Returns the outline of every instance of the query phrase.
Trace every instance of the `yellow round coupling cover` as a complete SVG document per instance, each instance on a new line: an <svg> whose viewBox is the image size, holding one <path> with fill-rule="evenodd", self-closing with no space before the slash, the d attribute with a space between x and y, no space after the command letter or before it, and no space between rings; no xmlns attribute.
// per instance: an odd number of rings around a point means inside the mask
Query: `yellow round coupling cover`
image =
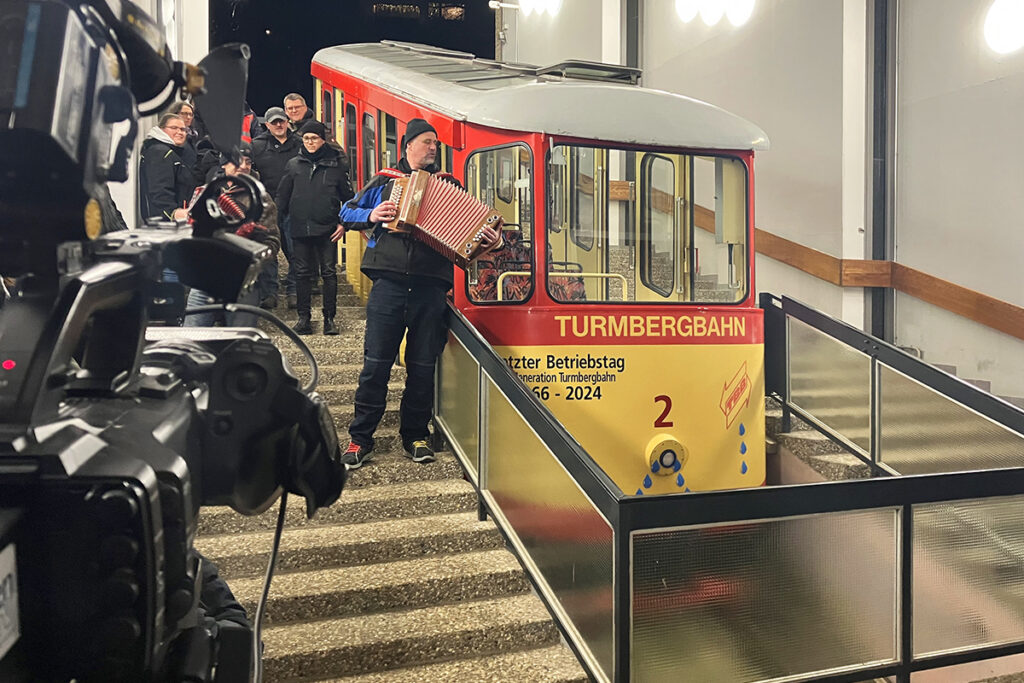
<svg viewBox="0 0 1024 683"><path fill-rule="evenodd" d="M99 204L96 199L90 199L85 208L84 213L84 223L85 233L89 239L96 239L102 232L102 212Z"/></svg>

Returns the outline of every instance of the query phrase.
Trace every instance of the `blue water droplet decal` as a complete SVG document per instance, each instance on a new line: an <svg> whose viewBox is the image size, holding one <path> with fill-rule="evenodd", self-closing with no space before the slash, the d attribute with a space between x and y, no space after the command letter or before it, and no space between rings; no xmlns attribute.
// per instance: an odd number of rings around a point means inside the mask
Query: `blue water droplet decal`
<svg viewBox="0 0 1024 683"><path fill-rule="evenodd" d="M690 490L688 487L684 489L684 492L690 492Z"/></svg>
<svg viewBox="0 0 1024 683"><path fill-rule="evenodd" d="M676 460L673 465L673 472L678 472L681 468L681 462L677 460Z"/></svg>
<svg viewBox="0 0 1024 683"><path fill-rule="evenodd" d="M741 442L740 451L741 454L745 454L747 451L747 447L745 443L746 442Z"/></svg>
<svg viewBox="0 0 1024 683"><path fill-rule="evenodd" d="M651 468L651 472L653 473L657 473L660 469L660 465L658 461L654 461L652 464Z"/></svg>
<svg viewBox="0 0 1024 683"><path fill-rule="evenodd" d="M741 474L746 474L748 470L748 468L747 464L744 460L741 465Z"/></svg>
<svg viewBox="0 0 1024 683"><path fill-rule="evenodd" d="M647 475L644 480L643 483L643 487L646 488L650 488L652 485L652 481L651 476Z"/></svg>
<svg viewBox="0 0 1024 683"><path fill-rule="evenodd" d="M740 423L739 428L739 435L744 437L745 433L745 427L743 423Z"/></svg>
<svg viewBox="0 0 1024 683"><path fill-rule="evenodd" d="M685 485L685 480L682 474L678 474L676 480L677 486L681 487Z"/></svg>
<svg viewBox="0 0 1024 683"><path fill-rule="evenodd" d="M643 490L638 488L636 492L636 495L644 495L644 494Z"/></svg>

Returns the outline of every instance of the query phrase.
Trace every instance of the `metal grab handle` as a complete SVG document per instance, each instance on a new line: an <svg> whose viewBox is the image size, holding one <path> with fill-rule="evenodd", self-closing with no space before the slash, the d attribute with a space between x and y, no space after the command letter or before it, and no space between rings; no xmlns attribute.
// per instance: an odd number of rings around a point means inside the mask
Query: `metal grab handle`
<svg viewBox="0 0 1024 683"><path fill-rule="evenodd" d="M496 288L497 288L497 301L503 301L503 282L506 277L520 275L531 276L533 275L532 271L506 271L498 277Z"/></svg>

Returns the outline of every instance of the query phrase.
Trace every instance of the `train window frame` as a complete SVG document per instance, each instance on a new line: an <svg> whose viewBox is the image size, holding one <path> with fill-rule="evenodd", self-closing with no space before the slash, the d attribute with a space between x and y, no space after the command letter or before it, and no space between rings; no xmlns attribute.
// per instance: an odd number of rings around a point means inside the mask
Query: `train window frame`
<svg viewBox="0 0 1024 683"><path fill-rule="evenodd" d="M680 226L675 226L675 214L673 211L672 251L674 255L669 286L666 290L652 279L653 253L653 242L651 230L652 222L650 218L652 192L651 171L654 161L663 160L671 166L673 187L677 182L675 165L672 160L662 154L648 152L643 154L640 163L640 219L639 232L640 244L646 246L638 251L640 263L639 274L640 282L649 289L666 298L670 297L677 285L675 259L686 257L680 253L677 237ZM678 201L673 188L672 201Z"/></svg>
<svg viewBox="0 0 1024 683"><path fill-rule="evenodd" d="M334 136L335 140L342 150L346 150L345 107L345 94L341 89L336 87L334 90L334 121L335 125L334 132Z"/></svg>
<svg viewBox="0 0 1024 683"><path fill-rule="evenodd" d="M362 180L364 186L378 173L377 165L379 161L377 153L377 117L373 111L364 110L362 123L360 140L362 145L362 159L363 167Z"/></svg>
<svg viewBox="0 0 1024 683"><path fill-rule="evenodd" d="M568 158L570 189L575 186L575 190L569 195L569 214L568 235L570 240L584 251L588 252L592 251L596 243L596 233L600 229L596 218L598 209L597 200L597 151L598 147L590 145L575 145L571 146L573 154ZM593 204L589 238L588 244L582 233L580 217L581 213L579 208L582 185L577 179L576 183L571 182L574 174L578 174L580 152L583 148L593 152L592 164L593 168L592 182L593 186L591 195Z"/></svg>
<svg viewBox="0 0 1024 683"><path fill-rule="evenodd" d="M522 212L519 216L520 226L527 221L530 227L530 234L529 287L521 298L505 300L475 298L470 288L471 284L470 269L465 270L464 287L466 299L471 305L490 306L502 306L521 305L531 300L535 291L537 279L537 265L536 244L537 236L535 232L536 219L533 213L536 202L533 195L536 191L536 169L533 163L534 152L527 141L516 141L492 146L476 148L467 154L463 169L468 191L469 190L471 165L475 156L484 153L500 152L504 150L519 150L520 154L511 157L517 161L519 171L525 169L529 175L529 186L525 192L526 202L520 201L521 207L525 206L525 210L529 214L524 222ZM526 150L529 160L525 165L521 160L521 150ZM481 259L486 262L488 254ZM515 200L514 192L510 200ZM495 183L497 178L495 173Z"/></svg>
<svg viewBox="0 0 1024 683"><path fill-rule="evenodd" d="M321 123L325 126L327 135L326 139L329 140L333 137L334 125L334 97L333 88L329 85L325 84L321 86Z"/></svg>
<svg viewBox="0 0 1024 683"><path fill-rule="evenodd" d="M381 110L382 121L381 130L383 134L381 142L381 157L380 164L382 168L390 168L395 166L400 159L402 150L399 150L398 125L398 119L393 115Z"/></svg>
<svg viewBox="0 0 1024 683"><path fill-rule="evenodd" d="M346 103L345 114L345 120L346 124L345 133L345 148L348 158L350 166L350 177L358 177L358 142L359 124L357 110L355 102L351 100Z"/></svg>

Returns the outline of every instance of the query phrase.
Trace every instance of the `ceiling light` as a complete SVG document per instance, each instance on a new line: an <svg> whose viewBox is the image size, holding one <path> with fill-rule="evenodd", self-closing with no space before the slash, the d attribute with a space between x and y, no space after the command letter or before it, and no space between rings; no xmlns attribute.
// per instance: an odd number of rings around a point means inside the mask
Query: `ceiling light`
<svg viewBox="0 0 1024 683"><path fill-rule="evenodd" d="M546 8L545 8L549 15L553 16L557 14L561 8L562 4L562 0L546 0Z"/></svg>
<svg viewBox="0 0 1024 683"><path fill-rule="evenodd" d="M675 5L676 11L680 19L684 22L690 22L695 18L698 12L700 3L699 0L676 0Z"/></svg>
<svg viewBox="0 0 1024 683"><path fill-rule="evenodd" d="M749 19L753 11L755 0L728 0L725 10L725 13L729 21L734 27L738 27L746 23Z"/></svg>
<svg viewBox="0 0 1024 683"><path fill-rule="evenodd" d="M991 49L1000 54L1007 54L1024 47L1024 0L995 0L989 8L984 25L984 38Z"/></svg>
<svg viewBox="0 0 1024 683"><path fill-rule="evenodd" d="M724 13L725 9L723 0L701 0L699 12L702 20L709 27L717 24L721 19Z"/></svg>

